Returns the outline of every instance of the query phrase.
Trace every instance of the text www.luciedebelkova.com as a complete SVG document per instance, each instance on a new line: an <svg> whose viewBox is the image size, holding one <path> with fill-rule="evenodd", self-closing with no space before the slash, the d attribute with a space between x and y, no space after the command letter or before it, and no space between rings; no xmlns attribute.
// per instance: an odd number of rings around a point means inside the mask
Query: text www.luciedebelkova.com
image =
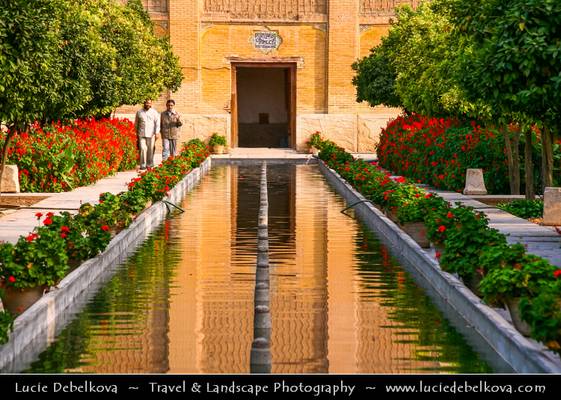
<svg viewBox="0 0 561 400"><path fill-rule="evenodd" d="M386 393L473 393L506 393L510 394L517 393L546 393L546 385L512 385L508 384L502 385L494 384L490 384L484 381L480 381L476 383L465 382L461 383L456 382L452 383L440 383L436 384L432 383L428 384L421 381L415 385L385 385Z"/></svg>

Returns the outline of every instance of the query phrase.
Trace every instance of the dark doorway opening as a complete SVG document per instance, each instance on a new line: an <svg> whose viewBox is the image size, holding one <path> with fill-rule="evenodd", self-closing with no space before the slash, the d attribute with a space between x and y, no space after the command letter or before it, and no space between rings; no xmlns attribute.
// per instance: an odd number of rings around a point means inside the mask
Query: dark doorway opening
<svg viewBox="0 0 561 400"><path fill-rule="evenodd" d="M291 106L290 68L266 68L236 67L236 75L238 147L254 147L287 148L291 146L290 136Z"/></svg>

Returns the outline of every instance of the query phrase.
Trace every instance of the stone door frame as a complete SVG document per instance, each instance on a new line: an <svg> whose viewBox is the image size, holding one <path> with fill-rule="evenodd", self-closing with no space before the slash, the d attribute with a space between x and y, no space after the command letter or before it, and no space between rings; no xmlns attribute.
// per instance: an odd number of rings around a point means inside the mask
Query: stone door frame
<svg viewBox="0 0 561 400"><path fill-rule="evenodd" d="M237 82L237 68L283 68L286 72L286 79L285 86L288 93L287 98L289 102L288 112L289 114L289 130L288 134L289 138L289 147L296 150L296 80L297 60L292 61L280 60L263 60L245 60L235 61L231 60L231 147L238 147L238 115Z"/></svg>

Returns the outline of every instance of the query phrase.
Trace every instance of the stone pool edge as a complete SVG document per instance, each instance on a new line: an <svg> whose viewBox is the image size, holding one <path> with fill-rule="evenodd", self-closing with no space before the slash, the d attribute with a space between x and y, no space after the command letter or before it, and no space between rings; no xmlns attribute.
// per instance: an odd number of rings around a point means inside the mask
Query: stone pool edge
<svg viewBox="0 0 561 400"><path fill-rule="evenodd" d="M56 321L64 321L63 315L67 309L84 295L88 286L94 282L105 272L128 257L165 218L168 211L167 205L162 201L158 201L140 214L131 225L122 231L113 238L103 253L83 263L68 275L55 287L15 320L13 330L10 334L10 340L0 347L0 372L17 361L19 357L31 344L35 345L43 343L48 344L52 342L58 329ZM199 183L201 179L211 168L211 157L208 157L201 165L190 172L169 191L169 195L165 198L168 202L176 204Z"/></svg>
<svg viewBox="0 0 561 400"><path fill-rule="evenodd" d="M441 270L437 262L391 220L369 202L363 202L353 207L357 215L368 228L378 233L380 238L405 267L422 276L438 297L445 302L488 344L491 349L515 371L521 373L561 373L561 359L542 345L521 335L517 330L494 310L486 305L454 276ZM336 172L328 167L320 159L319 166L325 178L350 205L367 199L359 193Z"/></svg>

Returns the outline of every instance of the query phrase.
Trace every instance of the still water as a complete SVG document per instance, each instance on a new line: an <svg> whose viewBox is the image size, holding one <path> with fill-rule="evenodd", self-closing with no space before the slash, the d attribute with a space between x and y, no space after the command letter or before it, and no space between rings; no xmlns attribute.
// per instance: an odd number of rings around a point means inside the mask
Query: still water
<svg viewBox="0 0 561 400"><path fill-rule="evenodd" d="M255 277L260 166L233 166L214 166L199 186L183 200L184 213L176 213L161 226L95 296L30 368L28 372L149 373L247 373L253 333L253 296ZM391 256L386 248L356 220L339 212L346 204L325 182L316 165L268 165L272 332L271 337L272 373L432 373L489 372L490 368L454 329Z"/></svg>

